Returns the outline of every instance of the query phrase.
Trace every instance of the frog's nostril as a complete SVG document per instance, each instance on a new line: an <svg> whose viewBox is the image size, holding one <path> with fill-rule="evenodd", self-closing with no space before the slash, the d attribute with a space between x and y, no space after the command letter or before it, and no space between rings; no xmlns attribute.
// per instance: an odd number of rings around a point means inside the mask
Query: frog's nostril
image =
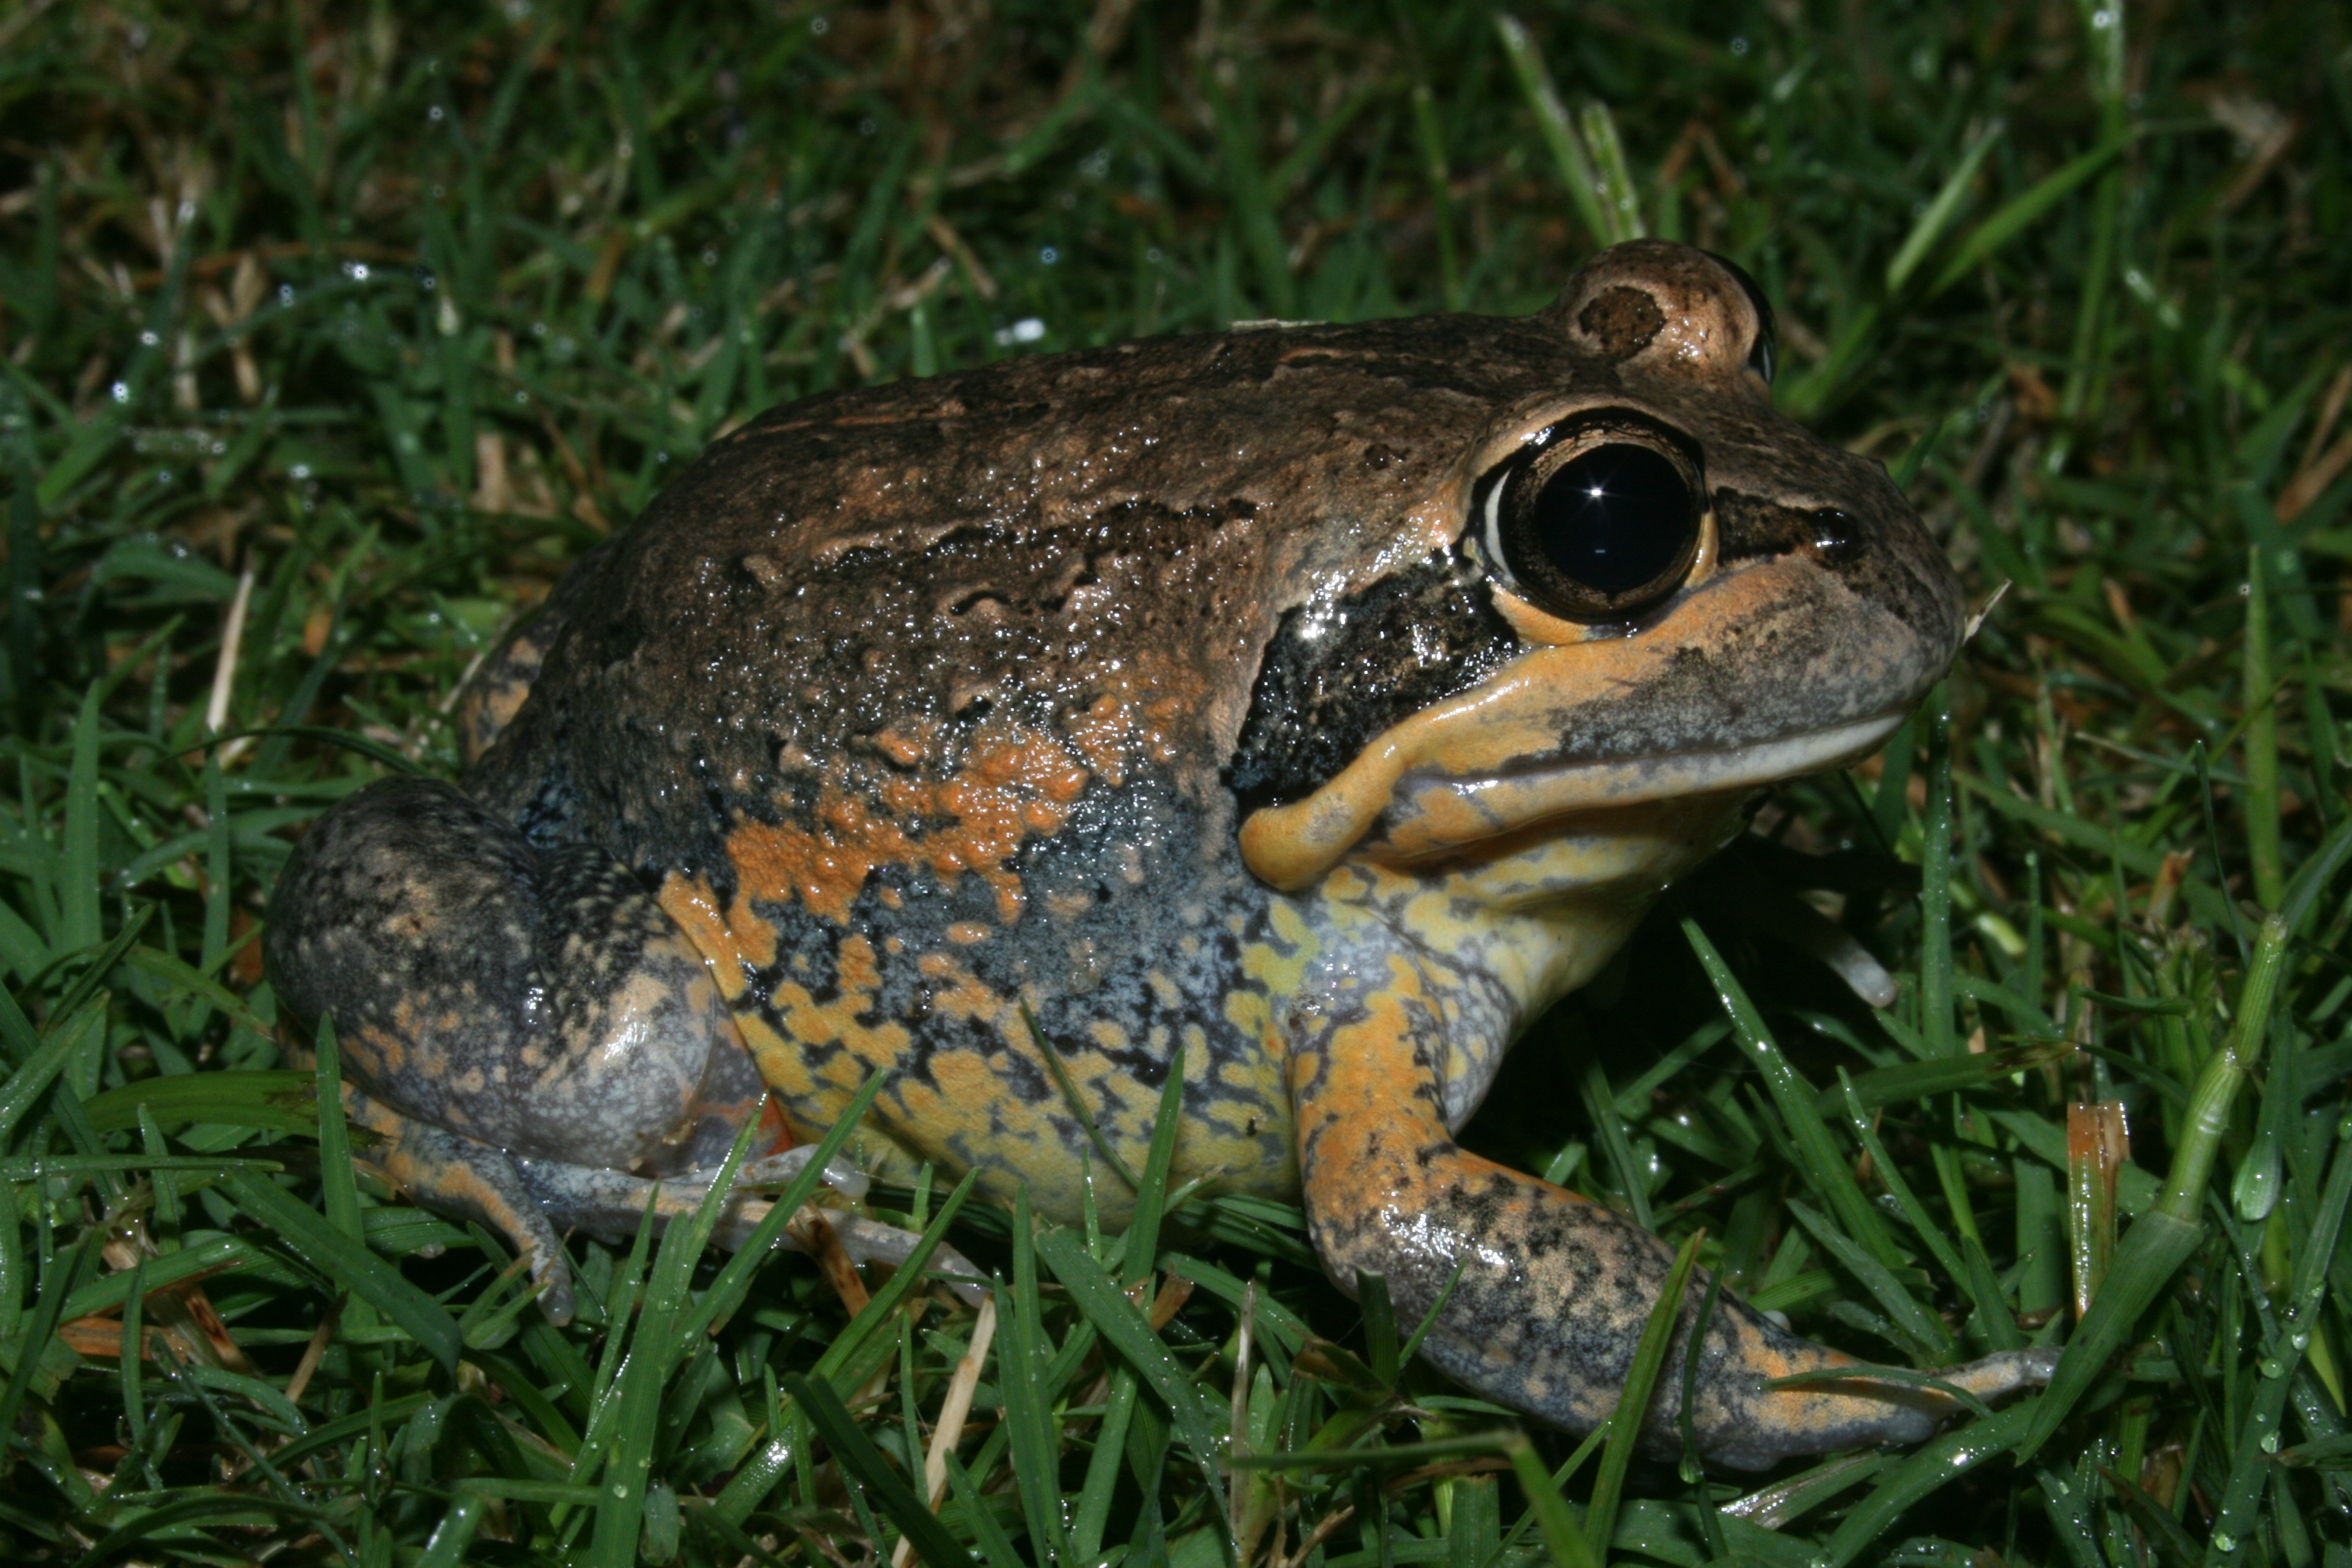
<svg viewBox="0 0 2352 1568"><path fill-rule="evenodd" d="M1821 508L1811 512L1811 549L1825 562L1833 565L1846 564L1858 558L1863 551L1863 529L1860 521L1850 513L1837 508Z"/></svg>

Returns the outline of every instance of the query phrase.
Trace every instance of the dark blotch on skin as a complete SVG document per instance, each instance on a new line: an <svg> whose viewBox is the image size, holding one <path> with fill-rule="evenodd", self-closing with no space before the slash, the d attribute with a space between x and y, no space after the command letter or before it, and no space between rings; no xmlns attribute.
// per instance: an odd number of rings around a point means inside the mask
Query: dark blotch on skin
<svg viewBox="0 0 2352 1568"><path fill-rule="evenodd" d="M1713 499L1718 524L1721 560L1727 562L1806 552L1833 569L1854 565L1865 556L1868 529L1851 513L1837 508L1798 508L1728 489L1717 489Z"/></svg>
<svg viewBox="0 0 2352 1568"><path fill-rule="evenodd" d="M1726 563L1746 559L1783 555L1811 547L1814 535L1810 513L1764 498L1727 489L1717 489L1712 500L1718 527L1719 559Z"/></svg>
<svg viewBox="0 0 2352 1568"><path fill-rule="evenodd" d="M1306 796L1339 773L1371 741L1401 721L1484 679L1520 650L1517 635L1493 605L1485 580L1451 551L1441 551L1327 607L1301 606L1286 613L1260 667L1249 713L1225 777L1244 812Z"/></svg>

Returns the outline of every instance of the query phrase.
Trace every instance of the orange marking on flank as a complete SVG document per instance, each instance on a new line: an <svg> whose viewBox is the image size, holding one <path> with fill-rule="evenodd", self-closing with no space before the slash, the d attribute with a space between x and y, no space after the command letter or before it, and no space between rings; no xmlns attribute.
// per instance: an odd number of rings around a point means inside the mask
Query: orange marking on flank
<svg viewBox="0 0 2352 1568"><path fill-rule="evenodd" d="M845 927L854 903L876 869L887 865L926 869L946 880L968 871L982 878L996 892L999 918L1007 924L1018 919L1026 899L1011 861L1025 839L1056 832L1092 775L1062 742L1042 731L1004 725L976 742L960 771L937 781L900 775L876 779L864 790L829 788L818 798L812 823L739 822L729 838L729 849L747 897L792 898L822 918ZM895 731L885 731L877 745L915 747Z"/></svg>
<svg viewBox="0 0 2352 1568"><path fill-rule="evenodd" d="M769 1001L770 1011L782 1024L782 1033L772 1029L753 1012L736 1016L764 1079L796 1102L847 1095L860 1085L871 1069L898 1063L907 1050L910 1036L904 1025L893 1019L868 1026L860 1019L871 1011L879 972L872 942L864 935L851 935L839 943L835 965L838 992L832 1001L819 1004L803 985L788 981L779 984ZM814 1068L802 1047L839 1043L845 1051ZM793 1106L795 1115L807 1110L805 1103Z"/></svg>
<svg viewBox="0 0 2352 1568"><path fill-rule="evenodd" d="M936 952L923 955L918 962L919 970L931 980L947 983L930 1000L933 1013L944 1017L986 1023L1011 1036L1015 1002L982 983L957 959L948 953Z"/></svg>
<svg viewBox="0 0 2352 1568"><path fill-rule="evenodd" d="M1154 668L1150 679L1116 689L1097 698L1070 726L1069 742L1087 766L1110 784L1118 785L1138 763L1167 763L1179 755L1174 736L1193 699L1168 693L1168 688L1193 686L1181 669Z"/></svg>

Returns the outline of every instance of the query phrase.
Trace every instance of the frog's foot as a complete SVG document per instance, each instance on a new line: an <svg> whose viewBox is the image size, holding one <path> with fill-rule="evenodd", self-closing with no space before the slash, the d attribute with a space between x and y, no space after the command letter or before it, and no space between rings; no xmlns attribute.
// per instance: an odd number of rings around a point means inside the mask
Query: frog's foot
<svg viewBox="0 0 2352 1568"><path fill-rule="evenodd" d="M544 1313L558 1325L569 1322L575 1312L570 1269L559 1235L510 1154L402 1115L347 1083L342 1095L347 1118L377 1135L373 1143L355 1151L353 1162L427 1207L477 1221L507 1237L524 1262Z"/></svg>
<svg viewBox="0 0 2352 1568"><path fill-rule="evenodd" d="M1347 1289L1362 1275L1383 1276L1402 1321L1427 1315L1459 1267L1461 1276L1420 1353L1476 1392L1575 1433L1591 1432L1611 1415L1673 1262L1666 1244L1612 1210L1458 1149L1441 1120L1442 1093L1430 1063L1443 1060L1433 1008L1362 986L1295 1016L1288 1060L1310 1232L1328 1271ZM1681 1452L1685 1360L1696 1354L1690 1421L1700 1454L1721 1467L1761 1470L1784 1458L1874 1443L1916 1443L1962 1406L1950 1394L1910 1382L1803 1374L1868 1368L1850 1356L1800 1338L1728 1294L1718 1295L1695 1352L1690 1341L1706 1286L1699 1275L1685 1292L1678 1334L1642 1426L1643 1447L1666 1458ZM2047 1381L2053 1357L2029 1351L1998 1355L1938 1375L1982 1397Z"/></svg>
<svg viewBox="0 0 2352 1568"><path fill-rule="evenodd" d="M576 1310L572 1278L561 1235L577 1229L620 1245L634 1236L650 1204L656 1230L696 1213L719 1171L709 1168L658 1181L600 1168L514 1156L406 1117L346 1085L346 1114L377 1136L358 1156L359 1163L431 1208L477 1220L506 1237L524 1262L543 1311L558 1326L570 1322ZM853 1261L900 1265L919 1238L906 1230L827 1209L822 1215ZM721 1212L713 1240L731 1249L746 1245L772 1205L740 1189ZM738 1189L782 1184L799 1173L814 1151L799 1148L746 1163L737 1173ZM950 1248L940 1247L930 1265L968 1304L978 1305L980 1270ZM869 1184L864 1173L838 1159L826 1166L824 1184L852 1199L863 1197ZM774 1245L796 1252L801 1245L788 1231Z"/></svg>
<svg viewBox="0 0 2352 1568"><path fill-rule="evenodd" d="M618 1245L633 1236L650 1205L657 1227L696 1214L719 1173L713 1168L653 1180L611 1170L524 1159L514 1163L536 1213L563 1230L576 1229ZM812 1150L797 1149L743 1166L714 1230L713 1242L730 1250L743 1247L772 1210L772 1204L743 1189L784 1184L800 1172ZM811 1207L800 1213L820 1215L853 1262L898 1266L908 1259L920 1237L911 1232L841 1211ZM950 1247L936 1247L926 1269L975 1309L983 1296L983 1272ZM868 1184L865 1173L837 1160L826 1166L825 1184L853 1199L863 1196ZM783 1250L803 1250L789 1226L772 1242Z"/></svg>

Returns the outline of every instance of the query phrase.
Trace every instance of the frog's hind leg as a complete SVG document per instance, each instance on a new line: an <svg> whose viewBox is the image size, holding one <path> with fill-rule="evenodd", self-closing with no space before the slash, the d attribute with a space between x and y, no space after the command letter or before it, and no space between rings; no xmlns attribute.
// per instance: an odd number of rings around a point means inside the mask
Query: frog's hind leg
<svg viewBox="0 0 2352 1568"><path fill-rule="evenodd" d="M423 1203L478 1216L506 1233L528 1259L551 1316L563 1317L569 1299L555 1226L517 1163L526 1159L657 1176L717 1163L762 1101L760 1079L698 952L625 868L590 846L541 850L447 783L395 778L362 789L315 823L290 858L272 902L265 948L288 1026L298 1042L331 1016L354 1114L383 1140L362 1156Z"/></svg>
<svg viewBox="0 0 2352 1568"><path fill-rule="evenodd" d="M1666 1244L1612 1210L1458 1149L1443 1122L1436 1064L1445 1059L1436 1019L1400 960L1381 987L1342 978L1316 1005L1294 1010L1288 1059L1310 1233L1331 1275L1347 1289L1362 1275L1383 1275L1403 1321L1424 1317L1459 1266L1461 1276L1421 1353L1475 1391L1573 1432L1590 1432L1611 1415L1673 1260ZM1701 1454L1723 1467L1760 1470L1785 1458L1872 1443L1921 1441L1960 1406L1948 1394L1911 1384L1832 1376L1777 1387L1777 1380L1867 1365L1794 1335L1735 1298L1718 1296L1699 1349L1691 1420ZM1685 1359L1705 1286L1701 1278L1686 1294L1679 1333L1643 1427L1644 1447L1664 1458L1679 1452ZM1942 1374L1980 1396L2047 1381L2053 1352L2009 1352Z"/></svg>

